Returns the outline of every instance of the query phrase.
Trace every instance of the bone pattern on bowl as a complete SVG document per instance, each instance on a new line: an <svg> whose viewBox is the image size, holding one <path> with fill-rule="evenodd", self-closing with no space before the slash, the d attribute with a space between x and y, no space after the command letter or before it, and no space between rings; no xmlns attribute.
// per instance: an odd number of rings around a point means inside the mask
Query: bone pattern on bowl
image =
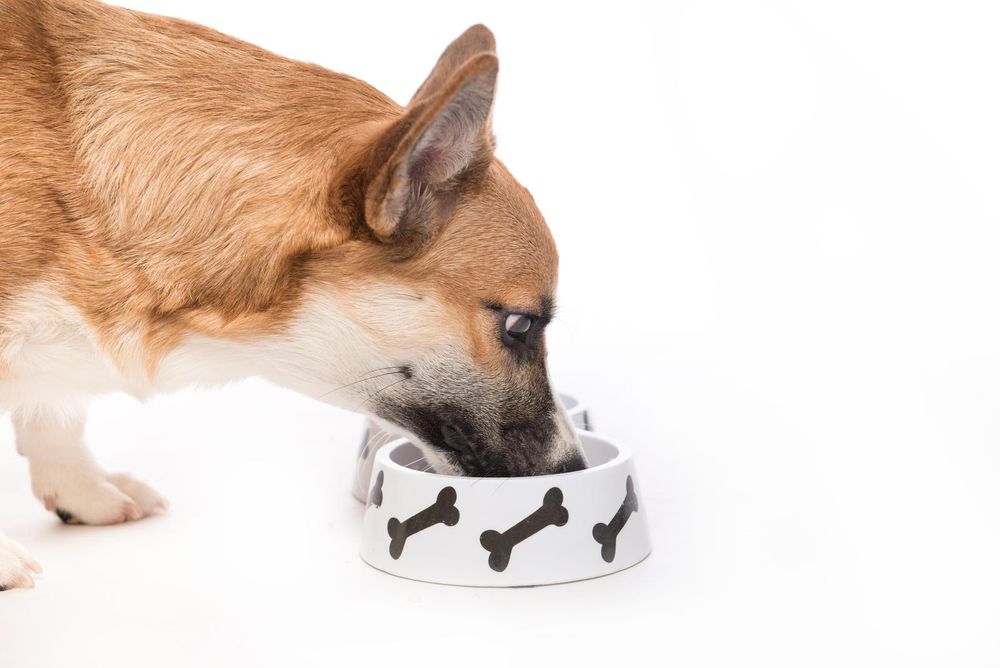
<svg viewBox="0 0 1000 668"><path fill-rule="evenodd" d="M421 450L403 438L395 441L378 453L368 497L372 500L380 496L382 505L368 504L365 513L361 557L376 568L401 577L447 584L481 586L532 586L573 581L614 573L639 563L650 553L649 532L641 507L632 454L625 444L581 429L579 433L590 467L582 471L544 476L501 478L472 478L427 473L419 462ZM436 517L446 510L462 520L451 524Z"/></svg>
<svg viewBox="0 0 1000 668"><path fill-rule="evenodd" d="M638 497L635 492L632 477L628 476L626 480L626 496L612 520L608 524L600 523L594 525L592 532L593 537L602 547L602 558L609 563L613 562L616 554L617 537L627 522L631 514L639 511Z"/></svg>
<svg viewBox="0 0 1000 668"><path fill-rule="evenodd" d="M381 507L383 499L384 471L379 471L374 484L368 496L368 501L367 505L373 505L376 507Z"/></svg>
<svg viewBox="0 0 1000 668"><path fill-rule="evenodd" d="M489 565L494 571L501 572L507 568L514 547L550 525L558 527L564 526L569 521L569 512L563 504L563 492L557 487L553 487L546 492L541 506L536 510L503 533L493 530L487 530L481 534L480 541L483 548L490 552Z"/></svg>
<svg viewBox="0 0 1000 668"><path fill-rule="evenodd" d="M505 531L487 530L480 534L480 543L489 554L488 562L491 569L501 573L507 568L514 548L548 526L564 527L569 519L569 511L563 504L563 491L557 487L552 487L545 494L540 507ZM389 550L392 559L400 559L408 537L438 524L453 526L459 522L460 513L456 506L457 492L453 487L448 486L441 489L435 502L402 522L394 516L387 521L387 531L391 539ZM632 513L637 513L639 509L632 476L626 478L626 496L610 523L594 525L592 532L594 538L601 546L602 558L610 564L614 559L617 537ZM371 496L378 495L380 505L383 492L384 471L380 471Z"/></svg>
<svg viewBox="0 0 1000 668"><path fill-rule="evenodd" d="M405 546L406 540L412 535L420 532L437 524L443 524L450 527L456 525L460 518L460 513L455 504L457 497L456 489L449 486L441 489L434 503L420 511L408 519L401 521L394 517L387 522L387 530L391 539L389 551L392 559L399 559Z"/></svg>

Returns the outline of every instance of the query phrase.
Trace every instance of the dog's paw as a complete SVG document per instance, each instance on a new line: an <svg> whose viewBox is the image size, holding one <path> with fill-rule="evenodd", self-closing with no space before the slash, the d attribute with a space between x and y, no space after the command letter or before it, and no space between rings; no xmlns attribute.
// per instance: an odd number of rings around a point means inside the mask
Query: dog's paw
<svg viewBox="0 0 1000 668"><path fill-rule="evenodd" d="M34 588L34 580L32 576L41 572L41 566L29 556L27 552L16 542L0 533L0 591L16 588Z"/></svg>
<svg viewBox="0 0 1000 668"><path fill-rule="evenodd" d="M167 502L153 489L127 473L107 474L91 470L78 471L61 467L32 471L32 484L35 495L66 524L106 525L138 520L167 508Z"/></svg>

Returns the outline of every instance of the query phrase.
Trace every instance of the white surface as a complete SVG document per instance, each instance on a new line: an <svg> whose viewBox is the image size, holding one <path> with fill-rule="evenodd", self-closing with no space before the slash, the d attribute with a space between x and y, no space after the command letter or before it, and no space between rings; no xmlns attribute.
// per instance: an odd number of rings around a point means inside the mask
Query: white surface
<svg viewBox="0 0 1000 668"><path fill-rule="evenodd" d="M646 507L642 500L642 484L628 446L613 439L586 432L579 432L590 468L566 474L509 478L475 478L425 474L418 450L404 440L385 446L376 457L374 478L383 475L381 503L368 503L362 527L361 556L367 563L387 573L425 582L488 587L531 586L581 580L611 574L637 564L651 552ZM503 534L543 506L562 508L563 517L557 525L548 520L535 533L516 543L508 553L509 561L493 563L495 549L480 541L486 531ZM433 504L438 507L450 487L451 525L439 522L405 538L398 553L392 551L391 517L402 523ZM630 514L617 536L611 561L606 561L592 531L597 523L607 526L625 500L627 479L633 481L639 511ZM490 540L498 548L505 541Z"/></svg>
<svg viewBox="0 0 1000 668"><path fill-rule="evenodd" d="M449 39L476 20L496 31L502 64L496 120L500 156L532 190L555 232L562 252L561 315L551 328L552 367L559 386L590 403L599 429L627 440L635 449L654 540L653 556L632 570L584 583L526 590L476 590L411 583L373 571L356 556L361 509L347 492L362 421L257 385L158 400L145 408L117 398L101 404L88 429L103 462L141 474L172 500L169 516L108 530L63 527L30 498L26 472L6 430L0 438L0 527L27 545L48 570L36 590L0 594L0 666L385 665L434 661L479 666L579 658L583 664L695 666L997 666L1000 656L1000 312L996 305L1000 276L1000 100L996 3L796 2L657 2L655 10L625 2L596 6L531 3L271 3L144 0L133 5L192 18L275 49L363 77L402 101L408 99Z"/></svg>

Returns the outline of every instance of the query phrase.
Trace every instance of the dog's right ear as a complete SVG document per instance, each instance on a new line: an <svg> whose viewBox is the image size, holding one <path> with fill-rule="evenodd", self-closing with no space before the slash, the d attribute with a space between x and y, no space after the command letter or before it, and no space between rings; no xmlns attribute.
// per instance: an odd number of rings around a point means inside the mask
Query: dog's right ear
<svg viewBox="0 0 1000 668"><path fill-rule="evenodd" d="M429 76L413 97L402 116L392 122L375 141L366 158L364 193L365 222L380 242L397 244L412 252L435 234L437 225L445 218L453 193L475 166L487 163L492 156L492 137L490 120L499 63L494 52L492 34L483 26L473 26L448 47Z"/></svg>

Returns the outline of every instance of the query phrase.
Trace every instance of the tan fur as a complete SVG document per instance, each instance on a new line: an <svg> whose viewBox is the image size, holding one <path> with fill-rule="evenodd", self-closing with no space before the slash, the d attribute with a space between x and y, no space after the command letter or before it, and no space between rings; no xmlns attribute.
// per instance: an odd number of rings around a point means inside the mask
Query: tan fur
<svg viewBox="0 0 1000 668"><path fill-rule="evenodd" d="M472 475L533 475L576 470L585 465L580 444L548 381L543 333L554 300L557 258L553 240L530 195L494 156L491 116L499 64L490 30L474 25L451 44L405 108L356 79L283 58L199 26L111 7L92 0L0 0L0 411L10 411L18 452L28 459L33 494L67 523L105 524L140 519L166 508L158 492L130 475L105 471L89 452L83 435L89 399L116 390L142 397L196 383L219 384L255 375L370 417L413 440L437 472ZM31 586L37 566L19 546L0 534L0 588Z"/></svg>
<svg viewBox="0 0 1000 668"><path fill-rule="evenodd" d="M322 280L348 289L357 278L388 274L449 302L466 329L476 360L487 366L497 366L477 301L487 297L532 306L554 290L556 254L545 226L526 193L488 152L476 178L466 179L455 194L439 241L404 262L358 220L359 176L385 168L378 147L388 133L415 132L426 117L414 116L362 81L289 60L202 27L177 20L141 14L83 0L0 0L0 333L5 303L33 283L44 282L84 314L113 360L129 354L127 342L139 334L149 370L190 332L237 339L281 329L294 311L305 286ZM453 45L417 94L414 105L434 106L433 95L472 53L493 47L488 31L472 31L469 43ZM505 293L503 285L519 286L520 293Z"/></svg>

